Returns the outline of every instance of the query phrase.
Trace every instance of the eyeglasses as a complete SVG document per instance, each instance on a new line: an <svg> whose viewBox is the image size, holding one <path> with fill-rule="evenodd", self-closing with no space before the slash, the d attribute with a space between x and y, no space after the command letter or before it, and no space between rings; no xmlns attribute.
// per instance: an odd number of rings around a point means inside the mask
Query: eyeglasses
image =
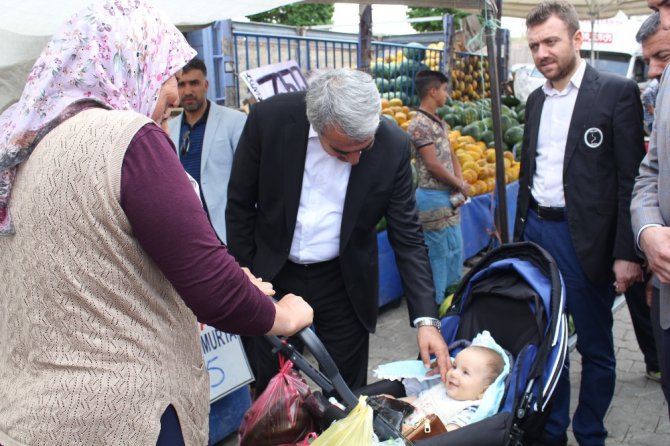
<svg viewBox="0 0 670 446"><path fill-rule="evenodd" d="M373 146L375 142L374 135L370 142L364 147L360 149L347 151L342 150L336 147L331 144L320 135L320 139L323 145L324 140L328 148L339 155L346 157L356 153L361 154L364 152L369 151Z"/></svg>
<svg viewBox="0 0 670 446"><path fill-rule="evenodd" d="M182 140L182 142L180 146L180 150L181 156L185 156L188 152L190 147L190 130L187 130Z"/></svg>

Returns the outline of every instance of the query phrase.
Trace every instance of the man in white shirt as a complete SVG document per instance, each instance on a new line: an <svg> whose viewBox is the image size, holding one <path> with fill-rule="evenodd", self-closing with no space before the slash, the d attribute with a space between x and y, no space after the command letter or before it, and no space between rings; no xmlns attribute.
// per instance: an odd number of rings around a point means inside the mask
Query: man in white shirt
<svg viewBox="0 0 670 446"><path fill-rule="evenodd" d="M578 336L577 349L582 356L582 375L578 405L573 417L572 428L579 445L604 445L607 434L604 424L604 417L612 399L615 385L615 360L612 331L613 321L611 309L616 293L622 293L637 280L641 280L641 268L634 247L629 208L632 187L639 163L644 155L642 112L639 91L634 81L596 71L578 56L583 40L576 9L564 0L541 1L526 17L528 43L536 66L548 81L529 96L526 107L526 122L521 161L520 184L514 238L537 242L555 258L564 279L567 311L572 316ZM545 428L543 445L566 444L570 416L569 412L570 390L567 361L554 395L553 408Z"/></svg>
<svg viewBox="0 0 670 446"><path fill-rule="evenodd" d="M421 355L427 365L430 352L435 353L443 380L449 367L448 350L440 332L429 261L416 211L412 183L409 136L395 124L380 118L380 97L372 78L364 73L346 69L325 71L312 80L308 91L278 95L258 103L252 107L235 154L229 187L226 214L228 248L243 266L248 266L255 275L273 283L278 297L288 292L299 293L315 310L315 329L350 388L366 385L369 333L374 331L378 310L378 259L376 225L382 216L386 216L390 244L394 250L408 305L411 323L418 328L417 339ZM261 392L279 368L265 340L255 342L256 391Z"/></svg>

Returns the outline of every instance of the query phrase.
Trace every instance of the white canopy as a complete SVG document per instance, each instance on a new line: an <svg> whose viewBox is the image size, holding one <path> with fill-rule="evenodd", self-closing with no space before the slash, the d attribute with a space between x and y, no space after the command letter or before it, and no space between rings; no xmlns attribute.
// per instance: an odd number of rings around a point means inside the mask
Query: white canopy
<svg viewBox="0 0 670 446"><path fill-rule="evenodd" d="M34 61L46 44L50 37L65 20L73 14L89 5L94 0L1 0L0 5L0 111L19 98L27 75ZM162 8L171 18L176 25L184 29L206 25L215 21L254 14L280 6L296 2L295 0L153 0L155 4Z"/></svg>
<svg viewBox="0 0 670 446"><path fill-rule="evenodd" d="M92 0L1 0L0 5L0 112L11 102L17 99L23 86L23 82L32 63L55 30L72 14L88 5ZM249 15L268 10L279 6L298 2L295 0L154 0L172 19L175 24L183 29L206 25L215 21ZM614 16L620 9L628 15L646 14L650 12L645 2L638 0L572 0L582 19L608 18ZM336 0L344 3L375 4L398 4L410 6L439 7L449 7L462 9L477 13L483 9L484 0ZM538 0L503 0L503 15L513 17L523 17ZM335 0L308 0L309 2L334 3Z"/></svg>

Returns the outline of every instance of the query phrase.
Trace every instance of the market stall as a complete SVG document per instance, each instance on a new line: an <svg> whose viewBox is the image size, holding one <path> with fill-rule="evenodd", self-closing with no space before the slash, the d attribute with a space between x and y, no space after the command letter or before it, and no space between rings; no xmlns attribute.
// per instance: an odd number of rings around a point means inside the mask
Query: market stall
<svg viewBox="0 0 670 446"><path fill-rule="evenodd" d="M490 193L470 198L469 202L461 207L461 227L463 239L463 251L465 260L471 258L481 251L494 244L498 243L493 215L493 209L495 197ZM397 269L393 252L388 241L387 230L378 232L379 258L379 307L401 298L403 294L403 287ZM517 180L506 185L507 199L507 214L510 240L512 236L519 184Z"/></svg>

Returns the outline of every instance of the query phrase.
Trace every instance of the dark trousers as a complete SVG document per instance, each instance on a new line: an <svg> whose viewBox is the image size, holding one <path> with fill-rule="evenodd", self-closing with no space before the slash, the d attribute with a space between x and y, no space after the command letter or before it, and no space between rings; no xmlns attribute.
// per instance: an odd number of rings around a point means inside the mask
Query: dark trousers
<svg viewBox="0 0 670 446"><path fill-rule="evenodd" d="M665 360L665 353L663 345L663 330L660 325L660 291L658 287L654 286L652 289L652 300L650 310L650 317L655 344L657 348L657 355L659 367L658 371L661 371ZM665 381L662 380L662 384L665 388Z"/></svg>
<svg viewBox="0 0 670 446"><path fill-rule="evenodd" d="M369 351L369 333L360 322L345 290L338 258L330 261L309 265L299 265L288 261L272 282L277 296L282 296L290 292L302 297L314 308L314 330L332 357L346 383L353 389L364 386L367 381L367 370ZM254 338L254 359L256 370L256 396L266 388L269 381L280 370L277 355L272 353L270 345L264 338ZM301 342L296 338L291 338L291 343L301 348Z"/></svg>
<svg viewBox="0 0 670 446"><path fill-rule="evenodd" d="M572 420L573 433L581 446L592 445L604 445L607 434L604 424L604 417L613 397L616 379L612 329L613 325L612 307L615 295L613 287L610 281L605 285L595 285L586 276L575 253L571 239L567 222L560 222L541 220L533 211L529 211L523 237L538 244L544 248L555 258L564 282L567 312L572 315L578 337L576 347L582 358L582 368L578 404ZM566 361L553 396L553 407L544 431L547 443L560 443L567 438L566 434L570 421L570 402L569 357Z"/></svg>
<svg viewBox="0 0 670 446"><path fill-rule="evenodd" d="M659 288L655 287L653 289L652 302L652 316L656 323L655 328L657 328L660 339L659 344L658 342L659 350L662 353L659 358L661 365L661 374L662 386L670 417L670 329L662 329L660 325L659 306L660 293Z"/></svg>
<svg viewBox="0 0 670 446"><path fill-rule="evenodd" d="M637 342L643 355L647 371L659 371L659 360L650 313L651 315L650 307L646 304L645 283L637 282L625 292L625 296L633 327Z"/></svg>
<svg viewBox="0 0 670 446"><path fill-rule="evenodd" d="M161 428L157 442L157 446L183 446L185 445L179 420L176 411L172 405L167 407L160 420Z"/></svg>

